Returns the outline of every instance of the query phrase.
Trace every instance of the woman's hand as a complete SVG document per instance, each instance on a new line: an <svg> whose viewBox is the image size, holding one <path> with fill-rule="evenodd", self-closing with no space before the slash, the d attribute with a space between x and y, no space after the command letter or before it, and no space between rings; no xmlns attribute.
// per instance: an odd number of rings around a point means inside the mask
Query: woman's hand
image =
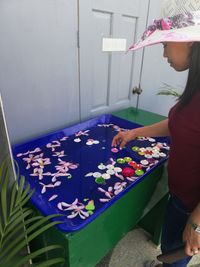
<svg viewBox="0 0 200 267"><path fill-rule="evenodd" d="M123 148L126 144L128 142L135 139L135 138L139 136L148 137L164 136L168 136L170 135L168 127L168 119L166 119L164 120L159 122L148 126L139 127L125 132L120 132L113 138L112 142L112 146L115 146L120 145L120 148Z"/></svg>
<svg viewBox="0 0 200 267"><path fill-rule="evenodd" d="M135 130L129 130L125 132L120 131L113 139L112 142L112 146L114 146L114 147L119 145L121 149L129 142L132 140L133 140L137 137L136 132Z"/></svg>
<svg viewBox="0 0 200 267"><path fill-rule="evenodd" d="M190 256L192 256L200 253L200 234L195 231L190 223L188 222L186 225L186 226L183 233L183 241L185 244L185 253ZM189 220L190 220L198 225L200 225L200 209L199 204L198 206L192 213Z"/></svg>

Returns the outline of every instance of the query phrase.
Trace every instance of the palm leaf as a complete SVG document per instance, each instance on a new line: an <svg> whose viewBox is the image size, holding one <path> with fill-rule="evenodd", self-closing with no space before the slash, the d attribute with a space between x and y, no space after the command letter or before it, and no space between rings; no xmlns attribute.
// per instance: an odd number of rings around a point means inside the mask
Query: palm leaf
<svg viewBox="0 0 200 267"><path fill-rule="evenodd" d="M6 160L3 160L3 161L0 166L0 184L1 184L4 176L5 168Z"/></svg>
<svg viewBox="0 0 200 267"><path fill-rule="evenodd" d="M15 201L17 193L17 187L15 186L14 185L12 191L11 195L10 210L11 211L12 211L15 205Z"/></svg>
<svg viewBox="0 0 200 267"><path fill-rule="evenodd" d="M16 228L18 224L23 220L21 219L25 220L25 224L29 224L29 222L38 220L38 217L41 218L43 217L41 216L37 216L37 217L35 216L29 219L27 218L29 215L33 215L35 213L32 209L29 208L23 209L23 214L21 215L20 213L16 215L19 215L15 217L16 218L11 220L13 221L11 221L6 229L5 233L7 236L10 232L14 233L13 232ZM21 216L23 217L20 217Z"/></svg>
<svg viewBox="0 0 200 267"><path fill-rule="evenodd" d="M158 92L157 95L165 95L170 96L168 95L173 96L175 97L178 98L181 96L181 93L177 92L176 88L175 88L168 84L164 83L163 89Z"/></svg>
<svg viewBox="0 0 200 267"><path fill-rule="evenodd" d="M52 223L50 223L42 227L41 226L49 220L56 217L61 216L60 214L55 214L57 215L52 215L45 217L43 217L38 221L29 227L27 228L26 223L25 225L23 222L23 217L21 214L21 219L22 219L21 223L23 224L23 228L26 228L25 234L23 231L21 234L18 235L18 236L13 242L7 245L5 249L1 251L0 259L1 257L5 257L6 254L9 253L9 256L6 256L9 258L17 252L18 252L26 245L27 240L29 241L29 242L34 238L52 226L60 223L60 221ZM20 194L23 195L23 191L21 189L18 193L17 202L21 202ZM29 234L33 231L35 231L34 234L31 235L27 238L28 239L22 240L26 237L24 236ZM22 176L22 180L23 180L20 184L21 187L24 183L24 179ZM18 214L20 217L20 212L22 212L22 210L18 210ZM12 216L10 216L10 220L12 221ZM4 241L5 239L7 237L4 237ZM10 223L6 224L9 225L9 224ZM38 230L36 229L39 228ZM16 247L14 246L17 245Z"/></svg>
<svg viewBox="0 0 200 267"><path fill-rule="evenodd" d="M23 230L24 226L21 222L27 218L25 217L31 216L29 215L33 214L33 210L29 209L27 211L22 213L20 217L18 216L19 217L15 220L13 222L8 229L8 226L5 232L6 240L4 237L2 240L2 249L12 238L16 238L14 237L18 235L17 234L21 232L24 233L24 232L20 230ZM25 224L26 226L26 223Z"/></svg>
<svg viewBox="0 0 200 267"><path fill-rule="evenodd" d="M6 262L10 260L17 255L22 248L26 246L27 242L29 243L38 236L42 233L44 232L53 226L62 222L53 222L44 226L36 231L32 234L28 236L27 235L27 240L21 240L21 238L18 238L18 242L13 242L11 246L7 247L6 248L2 253L2 256L7 259L4 261ZM13 243L15 243L14 246L13 248ZM16 244L17 243L19 244Z"/></svg>
<svg viewBox="0 0 200 267"><path fill-rule="evenodd" d="M8 210L7 209L7 201L8 203L7 191L9 180L9 174L10 174L8 166L6 166L5 178L2 185L1 195L1 199L2 211L4 226L5 224L6 226L8 217L7 214Z"/></svg>
<svg viewBox="0 0 200 267"><path fill-rule="evenodd" d="M48 260L42 263L38 264L31 265L34 267L49 267L59 263L63 263L66 261L62 258L58 258L54 259Z"/></svg>
<svg viewBox="0 0 200 267"><path fill-rule="evenodd" d="M39 249L36 251L26 256L21 260L15 264L15 267L20 267L31 259L32 260L43 254L48 252L52 250L58 250L56 249L63 250L63 247L58 245L52 245L44 248ZM63 262L63 258L58 258L55 260L59 260L58 264Z"/></svg>
<svg viewBox="0 0 200 267"><path fill-rule="evenodd" d="M159 95L170 95L176 97L180 97L181 94L172 89L163 89L165 90L161 90L156 94Z"/></svg>
<svg viewBox="0 0 200 267"><path fill-rule="evenodd" d="M4 266L8 267L15 266L20 266L24 263L51 250L58 249L62 247L57 245L53 245L46 247L42 248L27 255L23 256L19 256L22 249L26 248L29 243L37 237L53 226L61 223L63 221L57 221L49 222L49 220L54 219L59 216L64 216L59 214L51 215L46 217L42 216L34 215L32 209L25 207L30 198L34 191L30 191L30 185L25 185L25 179L22 175L19 180L14 182L11 191L7 189L9 189L9 169L4 162L0 167L0 182L2 185L0 188L1 195L0 212L3 216L0 216L0 266ZM58 258L50 259L42 263L34 264L33 266L43 267L55 265L57 263L62 264L64 260L63 256Z"/></svg>

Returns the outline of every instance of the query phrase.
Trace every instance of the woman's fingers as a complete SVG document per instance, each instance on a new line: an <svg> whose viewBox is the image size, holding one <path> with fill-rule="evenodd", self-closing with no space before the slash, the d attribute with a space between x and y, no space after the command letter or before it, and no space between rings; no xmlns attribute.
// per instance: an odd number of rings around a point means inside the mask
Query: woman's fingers
<svg viewBox="0 0 200 267"><path fill-rule="evenodd" d="M112 142L112 146L116 147L117 146L119 145L121 149L125 146L128 141L126 137L126 134L122 132L118 133L113 139Z"/></svg>
<svg viewBox="0 0 200 267"><path fill-rule="evenodd" d="M119 133L113 138L112 142L112 146L116 147L116 146L120 144L121 140L121 133Z"/></svg>
<svg viewBox="0 0 200 267"><path fill-rule="evenodd" d="M116 147L117 143L117 134L112 140L112 145L111 143L112 147Z"/></svg>
<svg viewBox="0 0 200 267"><path fill-rule="evenodd" d="M124 147L127 143L128 142L124 139L123 139L120 145L120 149L124 148Z"/></svg>
<svg viewBox="0 0 200 267"><path fill-rule="evenodd" d="M187 244L185 248L185 252L188 256L192 256L198 254L199 254L200 251L198 247L196 246L192 246L192 247L188 245Z"/></svg>
<svg viewBox="0 0 200 267"><path fill-rule="evenodd" d="M131 140L134 139L132 135L131 136L131 131L126 131L128 132L120 132L113 138L112 142L112 146L114 146L114 147L119 145L121 149Z"/></svg>

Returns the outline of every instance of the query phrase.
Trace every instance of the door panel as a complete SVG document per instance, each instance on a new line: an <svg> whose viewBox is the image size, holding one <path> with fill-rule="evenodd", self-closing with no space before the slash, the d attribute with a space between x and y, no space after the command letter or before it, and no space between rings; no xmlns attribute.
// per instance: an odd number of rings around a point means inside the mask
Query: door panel
<svg viewBox="0 0 200 267"><path fill-rule="evenodd" d="M117 109L127 107L131 105L136 101L136 97L132 96L130 92L133 86L138 86L139 82L142 57L142 50L136 54L123 52L102 52L102 38L122 38L127 40L127 46L131 45L138 37L145 26L148 7L148 0L143 1L135 0L136 1L128 0L123 1L115 0L85 0L79 2L79 21L80 43L80 91L81 113L81 118L83 119L94 116L101 113L107 113Z"/></svg>

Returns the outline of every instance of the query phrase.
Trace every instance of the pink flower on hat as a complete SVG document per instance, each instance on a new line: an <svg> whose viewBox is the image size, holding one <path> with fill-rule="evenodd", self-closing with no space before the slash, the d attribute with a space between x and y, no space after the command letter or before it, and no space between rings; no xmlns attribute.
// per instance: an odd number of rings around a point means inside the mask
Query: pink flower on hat
<svg viewBox="0 0 200 267"><path fill-rule="evenodd" d="M162 31L163 30L170 30L172 26L172 23L163 19L162 18L160 22L161 22Z"/></svg>

